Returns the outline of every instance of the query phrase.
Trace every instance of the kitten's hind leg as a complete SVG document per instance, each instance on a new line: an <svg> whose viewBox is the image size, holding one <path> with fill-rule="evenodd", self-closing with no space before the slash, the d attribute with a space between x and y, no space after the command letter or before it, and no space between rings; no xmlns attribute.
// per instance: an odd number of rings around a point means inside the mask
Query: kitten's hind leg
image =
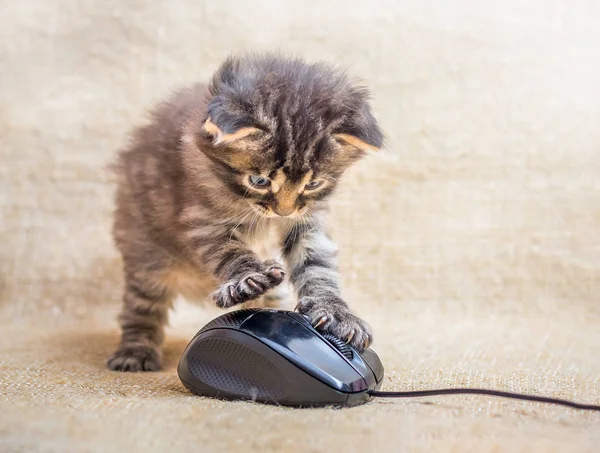
<svg viewBox="0 0 600 453"><path fill-rule="evenodd" d="M159 371L162 367L162 345L164 338L164 328L168 318L168 311L175 296L171 289L155 272L138 271L136 272L128 272L126 276L126 284L123 299L123 307L119 319L122 331L121 341L117 350L108 361L107 365L109 369L119 371Z"/></svg>

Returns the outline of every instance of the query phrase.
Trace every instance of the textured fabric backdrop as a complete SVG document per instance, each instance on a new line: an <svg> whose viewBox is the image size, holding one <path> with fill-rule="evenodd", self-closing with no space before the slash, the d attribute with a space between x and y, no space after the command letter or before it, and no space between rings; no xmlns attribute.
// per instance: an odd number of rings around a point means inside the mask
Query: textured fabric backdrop
<svg viewBox="0 0 600 453"><path fill-rule="evenodd" d="M199 399L186 393L175 375L176 361L193 333L219 312L180 301L169 331L166 371L142 376L108 373L103 362L119 341L116 323L122 281L119 258L110 239L113 182L103 169L148 107L182 84L207 79L225 56L236 50L277 50L343 64L372 88L376 113L388 135L388 148L351 171L335 204L335 236L340 245L345 295L376 331L375 347L386 365L385 389L418 389L459 385L483 386L600 402L600 5L584 0L479 1L459 0L320 1L44 0L1 0L0 15L0 450L4 452L163 451L281 451L474 451L591 452L600 449L600 415L525 402L466 396L377 401L351 410L293 410Z"/></svg>

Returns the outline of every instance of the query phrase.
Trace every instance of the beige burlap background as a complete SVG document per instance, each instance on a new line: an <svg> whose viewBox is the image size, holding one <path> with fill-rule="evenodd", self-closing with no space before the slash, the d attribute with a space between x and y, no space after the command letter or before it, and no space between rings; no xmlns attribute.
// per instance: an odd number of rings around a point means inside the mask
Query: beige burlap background
<svg viewBox="0 0 600 453"><path fill-rule="evenodd" d="M116 322L121 286L120 262L109 237L113 184L103 168L147 107L183 83L206 79L229 51L278 49L315 60L339 61L372 87L376 111L389 137L388 148L351 172L335 205L336 238L340 245L346 296L376 330L376 349L386 365L385 389L419 389L452 386L484 386L600 403L600 5L586 0L479 1L457 0L346 1L18 0L0 1L0 314L0 452L200 451L205 452L336 451L427 452L591 452L600 450L600 415L545 405L475 396L437 397L407 400L380 400L349 410L296 410L245 403L227 403L190 396L178 381L174 367L189 338L218 311L180 301L170 324L165 372L140 375L108 373L103 362L119 340Z"/></svg>

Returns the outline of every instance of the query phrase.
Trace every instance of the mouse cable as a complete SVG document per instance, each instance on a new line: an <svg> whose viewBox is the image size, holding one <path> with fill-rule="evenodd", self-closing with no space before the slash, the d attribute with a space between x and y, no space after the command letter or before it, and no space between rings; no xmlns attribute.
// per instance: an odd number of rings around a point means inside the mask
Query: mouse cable
<svg viewBox="0 0 600 453"><path fill-rule="evenodd" d="M548 397L529 395L495 390L472 388L450 388L446 389L439 389L415 391L379 391L373 390L368 393L374 397L386 397L391 398L396 397L400 398L405 397L419 397L454 394L471 394L486 395L524 400L538 402L562 405L577 409L600 411L600 405L583 404L565 400Z"/></svg>

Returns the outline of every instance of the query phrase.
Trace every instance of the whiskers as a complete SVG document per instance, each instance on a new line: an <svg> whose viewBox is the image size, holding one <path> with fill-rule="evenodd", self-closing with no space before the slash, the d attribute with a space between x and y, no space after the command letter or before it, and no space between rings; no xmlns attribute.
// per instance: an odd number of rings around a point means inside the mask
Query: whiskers
<svg viewBox="0 0 600 453"><path fill-rule="evenodd" d="M259 206L252 205L252 210L254 214L249 223L247 231L247 240L252 236L263 234L266 227L268 226L271 216L266 215L266 211L263 211Z"/></svg>
<svg viewBox="0 0 600 453"><path fill-rule="evenodd" d="M230 218L222 222L227 223L232 222L236 224L227 231L230 233L229 238L230 241L233 237L233 236L237 230L248 218L252 214L254 214L249 223L247 230L247 237L249 237L251 231L254 227L258 221L261 214L258 209L253 203L249 201L249 207L245 209L240 213L235 215ZM246 187L246 190L242 198L244 201L247 197L250 189Z"/></svg>
<svg viewBox="0 0 600 453"><path fill-rule="evenodd" d="M259 212L255 210L254 216L253 217L248 228L248 236L252 233L254 228L259 222L262 214Z"/></svg>
<svg viewBox="0 0 600 453"><path fill-rule="evenodd" d="M230 241L237 230L242 224L251 213L252 215L253 209L250 207L243 211L244 212L240 215L236 216L233 217L239 219L236 224L232 227L231 227L229 231L230 231L229 239Z"/></svg>

